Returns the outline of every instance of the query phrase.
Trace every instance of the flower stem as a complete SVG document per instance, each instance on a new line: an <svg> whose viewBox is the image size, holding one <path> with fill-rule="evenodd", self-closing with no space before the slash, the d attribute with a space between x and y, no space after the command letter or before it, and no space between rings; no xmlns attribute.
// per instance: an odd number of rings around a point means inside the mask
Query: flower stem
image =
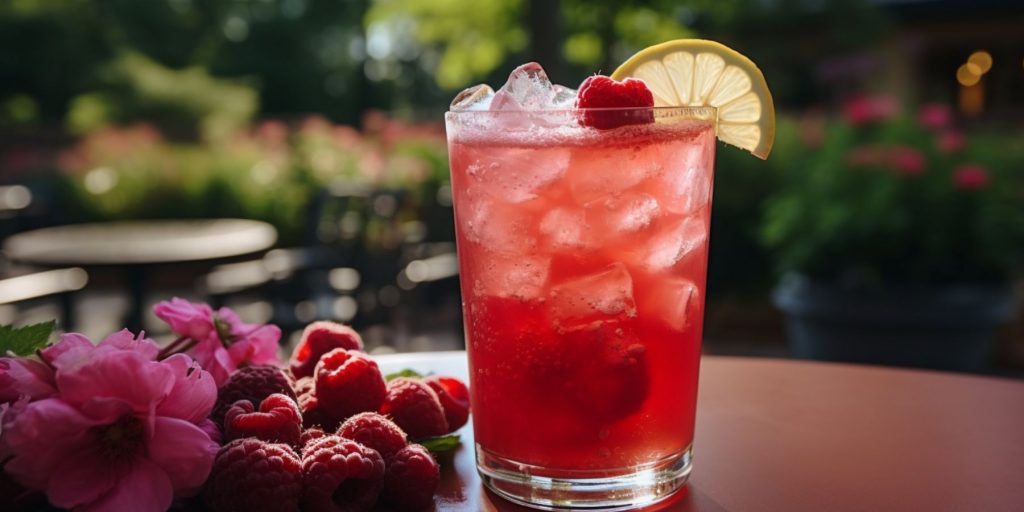
<svg viewBox="0 0 1024 512"><path fill-rule="evenodd" d="M173 341L161 350L157 355L157 359L160 360L164 359L169 356L182 351L178 349L182 343L191 339L186 336L181 336Z"/></svg>

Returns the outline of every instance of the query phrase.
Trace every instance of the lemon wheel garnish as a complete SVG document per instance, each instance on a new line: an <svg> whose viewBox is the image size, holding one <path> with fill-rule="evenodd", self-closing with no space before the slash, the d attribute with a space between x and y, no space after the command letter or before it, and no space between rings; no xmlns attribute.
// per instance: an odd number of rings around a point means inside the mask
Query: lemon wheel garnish
<svg viewBox="0 0 1024 512"><path fill-rule="evenodd" d="M717 108L717 137L724 142L742 148L763 159L767 157L773 144L775 128L775 116L772 98L762 73L749 58L717 42L697 39L679 39L652 46L638 52L615 70L611 77L619 81L629 77L642 79L652 91L656 106L712 106Z"/></svg>

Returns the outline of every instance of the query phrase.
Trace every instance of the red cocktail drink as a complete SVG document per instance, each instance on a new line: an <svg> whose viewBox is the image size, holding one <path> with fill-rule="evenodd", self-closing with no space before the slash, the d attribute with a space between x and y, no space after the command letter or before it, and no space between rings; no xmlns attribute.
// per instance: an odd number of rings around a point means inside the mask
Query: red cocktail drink
<svg viewBox="0 0 1024 512"><path fill-rule="evenodd" d="M649 108L621 114L653 117L654 122L601 130L577 124L581 112L450 112L447 121L461 282L471 377L473 419L479 466L489 486L501 493L533 504L594 506L652 501L678 488L685 481L693 432L704 301L715 141L713 108ZM572 487L607 483L607 492L592 499Z"/></svg>

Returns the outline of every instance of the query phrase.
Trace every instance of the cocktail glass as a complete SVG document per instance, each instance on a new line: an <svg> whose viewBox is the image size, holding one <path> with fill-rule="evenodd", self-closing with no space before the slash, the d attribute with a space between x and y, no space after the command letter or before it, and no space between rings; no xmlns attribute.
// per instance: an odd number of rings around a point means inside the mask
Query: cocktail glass
<svg viewBox="0 0 1024 512"><path fill-rule="evenodd" d="M477 466L487 487L510 500L541 509L580 508L625 509L659 501L683 487L690 471L702 329L715 143L714 107L661 107L657 108L547 111L459 111L446 114L462 295L469 362ZM579 119L588 114L617 116L625 126L604 130L581 126Z"/></svg>

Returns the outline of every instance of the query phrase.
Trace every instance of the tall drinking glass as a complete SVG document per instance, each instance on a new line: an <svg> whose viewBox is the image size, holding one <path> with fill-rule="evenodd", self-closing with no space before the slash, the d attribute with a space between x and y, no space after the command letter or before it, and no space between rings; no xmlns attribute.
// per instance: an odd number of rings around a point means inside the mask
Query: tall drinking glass
<svg viewBox="0 0 1024 512"><path fill-rule="evenodd" d="M446 118L478 468L486 485L505 498L539 508L627 508L657 501L682 488L690 471L702 328L715 143L714 108L660 108L526 112L490 111L448 112ZM578 117L591 114L612 115L639 123L606 130L580 126Z"/></svg>

